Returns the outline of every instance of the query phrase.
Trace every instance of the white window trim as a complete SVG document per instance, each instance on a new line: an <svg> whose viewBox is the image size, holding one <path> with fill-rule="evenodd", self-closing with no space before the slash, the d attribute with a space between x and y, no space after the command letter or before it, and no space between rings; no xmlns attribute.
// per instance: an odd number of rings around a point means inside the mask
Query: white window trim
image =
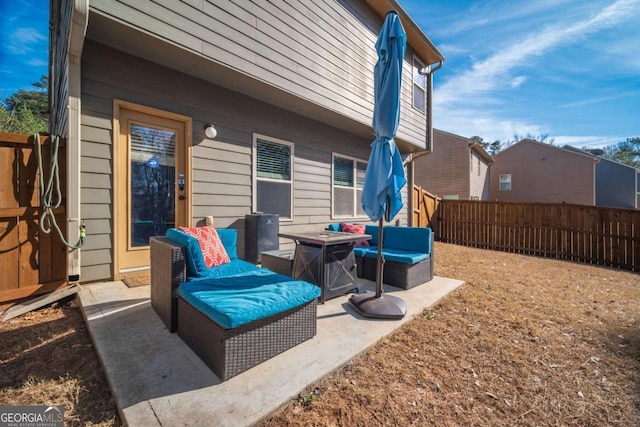
<svg viewBox="0 0 640 427"><path fill-rule="evenodd" d="M257 181L288 182L291 186L291 201L290 205L291 207L290 218L279 217L279 222L293 222L295 209L294 204L295 199L294 194L295 191L294 186L295 163L294 165L295 156L294 154L295 144L292 142L261 134L253 133L252 137L252 207L251 211L254 212L258 211L257 204ZM257 142L259 139L276 144L289 145L290 151L291 179L287 181L265 178L257 178Z"/></svg>
<svg viewBox="0 0 640 427"><path fill-rule="evenodd" d="M499 177L499 191L511 191L512 187L512 178L511 174L500 174ZM509 179L508 184L509 184L509 188L507 189L503 189L502 186L502 178L503 176L507 177L508 175Z"/></svg>
<svg viewBox="0 0 640 427"><path fill-rule="evenodd" d="M331 159L331 206L331 219L355 219L359 220L369 218L365 215L357 216L355 210L354 215L348 216L336 215L334 211L335 207L334 198L334 158L338 157L350 160L361 163L368 166L368 160L364 160L356 157L350 156L335 152L332 152ZM357 167L354 173L354 183L355 187L354 196L354 210L361 201L357 199ZM354 163L354 167L355 167L357 163ZM347 186L342 188L348 188Z"/></svg>
<svg viewBox="0 0 640 427"><path fill-rule="evenodd" d="M426 66L422 60L417 57L417 56L413 55L412 72L412 87L411 104L414 109L422 113L426 114L427 104L426 106L427 80L426 82L427 76L424 76L425 80L425 85L426 86L422 87L416 84L413 73L415 68L418 68L418 70L423 70ZM421 88L423 92L423 103L424 109L422 110L416 107L414 103L415 95L415 90L416 86ZM420 67L415 67L417 63Z"/></svg>

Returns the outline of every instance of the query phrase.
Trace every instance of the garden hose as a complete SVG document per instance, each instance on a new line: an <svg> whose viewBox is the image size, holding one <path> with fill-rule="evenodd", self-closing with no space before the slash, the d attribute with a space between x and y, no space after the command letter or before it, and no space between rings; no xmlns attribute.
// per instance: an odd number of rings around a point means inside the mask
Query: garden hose
<svg viewBox="0 0 640 427"><path fill-rule="evenodd" d="M86 228L83 221L80 227L80 236L78 242L74 245L67 242L55 219L54 210L58 208L62 202L62 193L60 187L60 183L58 163L59 136L51 136L50 159L50 173L45 188L44 181L44 171L42 163L42 146L39 134L35 132L34 137L36 144L36 151L38 167L40 192L43 210L40 220L40 230L49 235L53 229L55 229L64 245L72 251L80 248L84 242L86 234ZM56 200L55 204L52 203L54 191L56 196Z"/></svg>

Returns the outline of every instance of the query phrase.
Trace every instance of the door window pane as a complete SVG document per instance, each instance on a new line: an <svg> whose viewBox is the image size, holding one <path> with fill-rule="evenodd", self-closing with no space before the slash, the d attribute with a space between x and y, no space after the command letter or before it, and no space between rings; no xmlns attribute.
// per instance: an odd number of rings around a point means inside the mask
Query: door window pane
<svg viewBox="0 0 640 427"><path fill-rule="evenodd" d="M132 124L130 128L130 198L129 202L130 246L135 247L149 246L149 237L157 235L164 235L167 229L175 225L175 144L176 136L175 132L136 124Z"/></svg>

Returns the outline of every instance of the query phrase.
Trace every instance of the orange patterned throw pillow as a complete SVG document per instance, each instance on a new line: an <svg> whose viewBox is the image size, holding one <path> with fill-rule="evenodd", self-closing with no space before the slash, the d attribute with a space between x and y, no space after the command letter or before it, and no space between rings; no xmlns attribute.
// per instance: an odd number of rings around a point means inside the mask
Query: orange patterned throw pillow
<svg viewBox="0 0 640 427"><path fill-rule="evenodd" d="M207 268L224 264L230 262L230 258L227 253L221 241L215 228L211 226L204 226L202 227L193 227L189 228L185 227L179 227L180 230L194 237L198 240L204 259Z"/></svg>
<svg viewBox="0 0 640 427"><path fill-rule="evenodd" d="M366 234L365 232L366 228L365 224L357 224L345 223L341 223L340 228L343 232L358 234ZM368 240L363 240L354 244L356 246L370 246Z"/></svg>

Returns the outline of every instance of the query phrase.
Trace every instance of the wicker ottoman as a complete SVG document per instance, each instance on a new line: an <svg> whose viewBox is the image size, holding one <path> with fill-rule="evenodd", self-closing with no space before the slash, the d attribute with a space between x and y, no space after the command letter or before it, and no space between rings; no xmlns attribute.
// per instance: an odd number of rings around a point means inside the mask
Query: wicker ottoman
<svg viewBox="0 0 640 427"><path fill-rule="evenodd" d="M414 264L409 264L390 261L385 261L383 272L383 283L403 289L409 289L418 285L433 280L433 268L432 257ZM364 257L364 279L375 281L376 277L377 258Z"/></svg>
<svg viewBox="0 0 640 427"><path fill-rule="evenodd" d="M222 381L226 380L300 343L313 337L316 333L317 300L284 312L231 329L225 329L179 297L178 302L178 335L210 368Z"/></svg>

